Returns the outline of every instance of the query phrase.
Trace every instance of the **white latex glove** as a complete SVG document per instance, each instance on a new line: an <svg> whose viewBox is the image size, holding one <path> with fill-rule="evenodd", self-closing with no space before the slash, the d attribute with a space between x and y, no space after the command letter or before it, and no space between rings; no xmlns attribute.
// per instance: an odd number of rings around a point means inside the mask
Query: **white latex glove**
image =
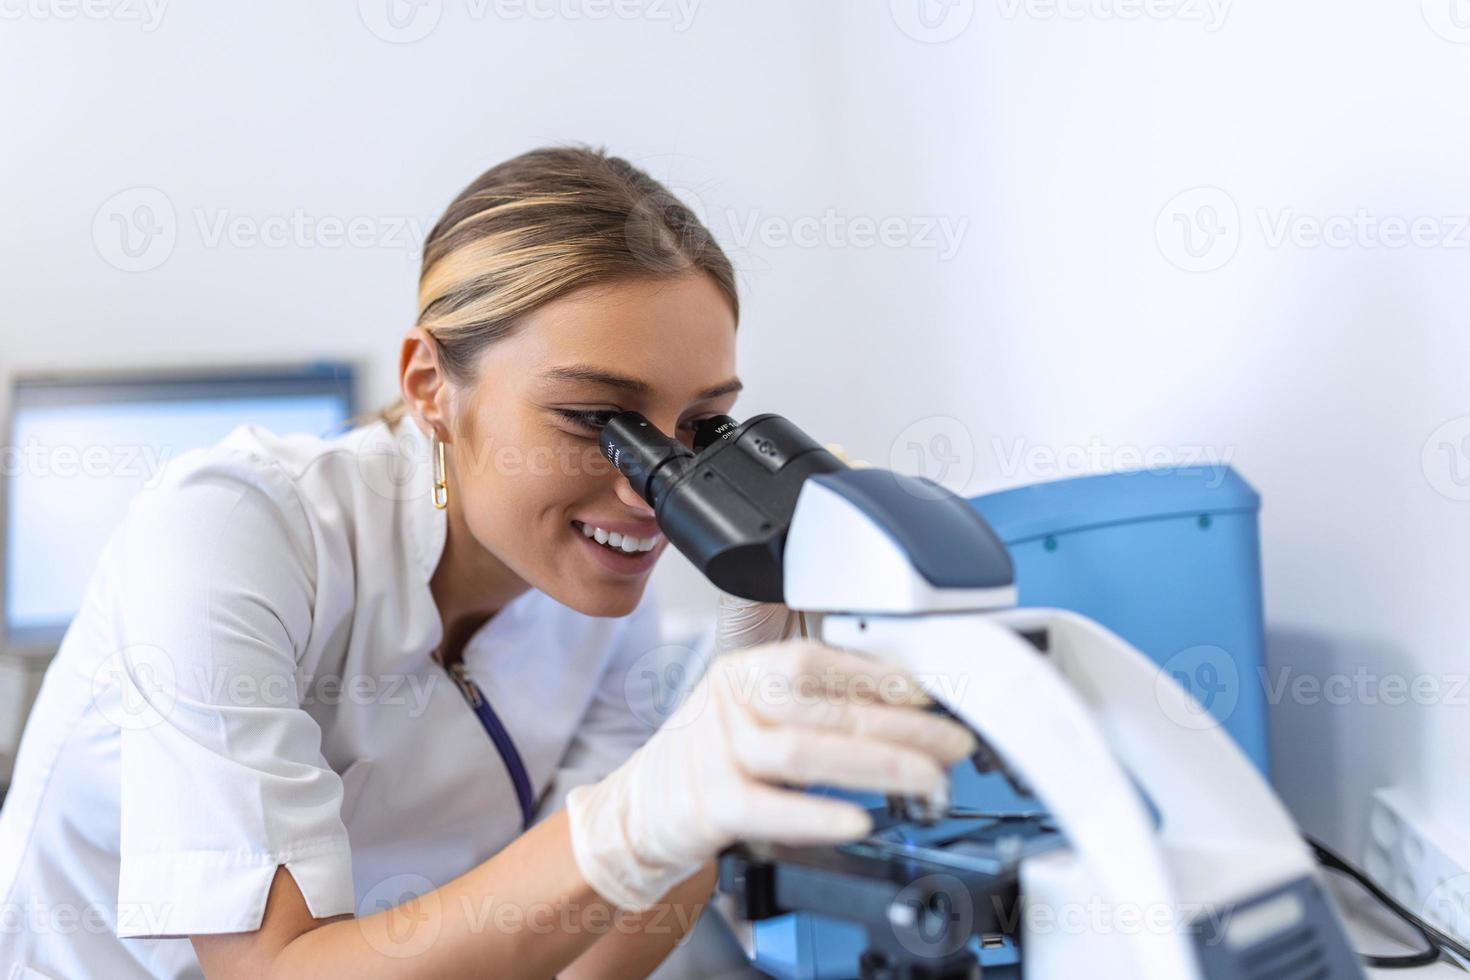
<svg viewBox="0 0 1470 980"><path fill-rule="evenodd" d="M936 797L944 792L946 769L975 751L974 736L956 722L921 710L930 701L910 674L855 654L801 639L716 657L702 680L663 726L618 769L597 784L574 788L566 800L575 859L585 879L603 898L625 910L644 911L737 839L803 845L851 842L871 832L870 815L856 804L783 788L783 784L821 784L866 791Z"/></svg>
<svg viewBox="0 0 1470 980"><path fill-rule="evenodd" d="M763 603L744 599L722 592L719 601L715 639L715 652L720 654L795 637L819 638L821 613L796 613L780 602ZM845 464L855 469L868 468L872 465L865 460L849 458L840 444L828 443L824 447Z"/></svg>

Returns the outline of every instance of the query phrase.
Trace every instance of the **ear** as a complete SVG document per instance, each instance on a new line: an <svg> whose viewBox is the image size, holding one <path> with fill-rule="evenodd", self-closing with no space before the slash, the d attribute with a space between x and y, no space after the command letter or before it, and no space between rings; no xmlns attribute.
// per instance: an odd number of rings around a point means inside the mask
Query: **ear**
<svg viewBox="0 0 1470 980"><path fill-rule="evenodd" d="M429 333L416 325L408 331L403 340L400 353L400 389L409 414L426 433L431 431L448 445L452 430L449 413L451 391L448 377L444 370L438 344Z"/></svg>

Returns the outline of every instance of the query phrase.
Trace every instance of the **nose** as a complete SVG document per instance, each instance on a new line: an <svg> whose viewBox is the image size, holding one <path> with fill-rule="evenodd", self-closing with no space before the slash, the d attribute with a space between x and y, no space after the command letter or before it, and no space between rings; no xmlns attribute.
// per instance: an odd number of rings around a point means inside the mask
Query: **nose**
<svg viewBox="0 0 1470 980"><path fill-rule="evenodd" d="M614 487L615 492L620 500L629 508L633 516L640 518L653 518L654 510L633 488L625 477L613 470Z"/></svg>

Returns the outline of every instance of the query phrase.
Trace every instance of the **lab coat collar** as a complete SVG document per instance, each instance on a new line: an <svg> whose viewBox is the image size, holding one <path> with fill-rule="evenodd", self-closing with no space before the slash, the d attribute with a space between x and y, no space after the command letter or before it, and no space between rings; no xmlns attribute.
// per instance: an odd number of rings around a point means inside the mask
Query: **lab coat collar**
<svg viewBox="0 0 1470 980"><path fill-rule="evenodd" d="M425 612L437 626L432 650L443 641L443 625L429 585L441 559L447 538L447 511L433 506L433 458L430 451L430 440L413 419L405 417L394 426L389 434L404 459L393 462L405 466L410 474L399 502L410 552L416 561L420 600L425 606ZM471 650L485 642L491 634L508 627L538 597L538 590L531 586L509 602L466 640L464 656L469 661Z"/></svg>

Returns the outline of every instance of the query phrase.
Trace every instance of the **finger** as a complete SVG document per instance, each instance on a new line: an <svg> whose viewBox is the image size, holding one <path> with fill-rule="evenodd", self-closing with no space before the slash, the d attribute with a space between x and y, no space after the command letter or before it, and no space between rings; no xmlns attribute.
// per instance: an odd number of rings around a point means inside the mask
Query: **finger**
<svg viewBox="0 0 1470 980"><path fill-rule="evenodd" d="M752 648L741 655L746 659L730 661L731 677L751 690L778 698L833 696L853 702L924 706L933 703L917 680L901 667L877 661L862 655L828 646L816 640L794 640Z"/></svg>
<svg viewBox="0 0 1470 980"><path fill-rule="evenodd" d="M944 780L944 770L928 752L880 740L796 727L766 727L752 725L732 742L737 763L750 776L770 782L786 782L806 785L821 784L866 791L929 796L935 793Z"/></svg>
<svg viewBox="0 0 1470 980"><path fill-rule="evenodd" d="M857 703L829 698L820 698L810 701L764 699L750 707L760 720L768 724L820 729L897 744L926 752L945 765L952 765L974 754L978 747L975 737L967 728L954 720L915 708L878 704Z"/></svg>
<svg viewBox="0 0 1470 980"><path fill-rule="evenodd" d="M769 603L746 600L722 592L719 600L718 627L720 635L738 641L740 646L751 647L763 643L776 642L790 635L793 617L790 610L782 603L773 602Z"/></svg>
<svg viewBox="0 0 1470 980"><path fill-rule="evenodd" d="M833 443L825 443L824 448L845 464L854 469L871 468L872 464L866 460L850 458L841 444Z"/></svg>
<svg viewBox="0 0 1470 980"><path fill-rule="evenodd" d="M742 796L743 804L730 829L733 836L743 840L777 843L792 846L805 846L846 843L862 839L872 832L872 817L857 804L802 792L752 784Z"/></svg>

